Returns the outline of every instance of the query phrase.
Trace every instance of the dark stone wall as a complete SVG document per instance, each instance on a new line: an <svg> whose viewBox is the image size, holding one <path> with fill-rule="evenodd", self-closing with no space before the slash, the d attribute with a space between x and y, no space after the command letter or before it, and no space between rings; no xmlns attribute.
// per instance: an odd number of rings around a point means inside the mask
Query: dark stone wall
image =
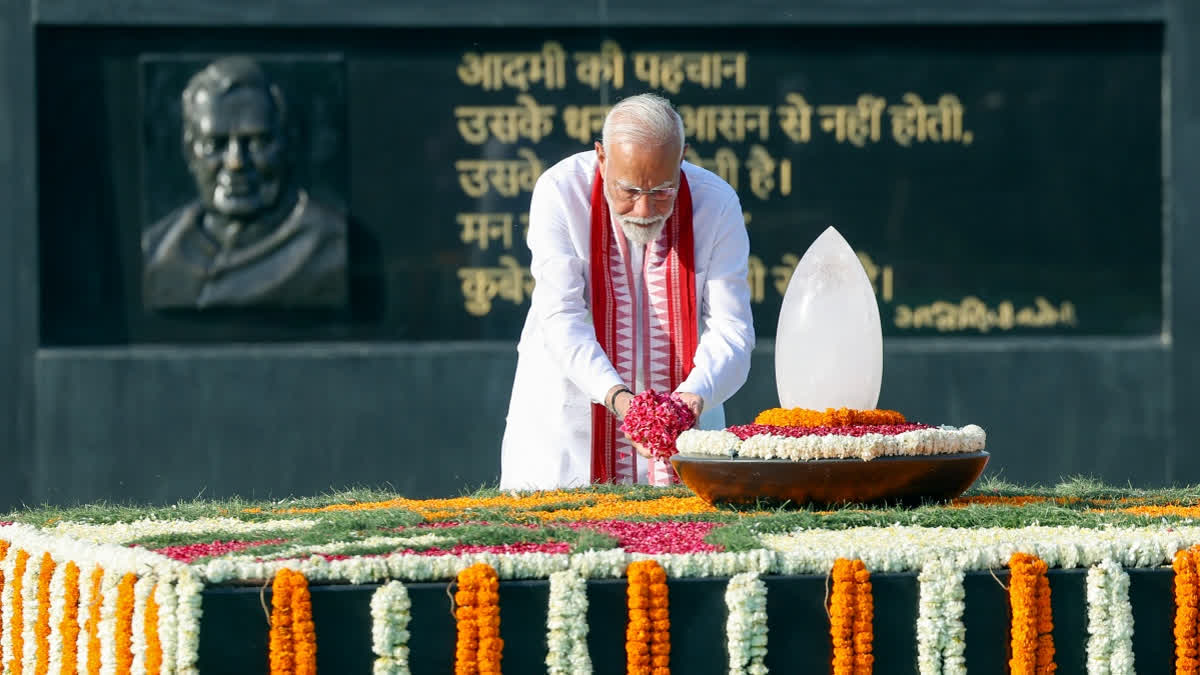
<svg viewBox="0 0 1200 675"><path fill-rule="evenodd" d="M98 350L46 350L37 358L37 437L34 494L53 501L105 499L117 494L131 499L161 501L198 495L276 497L311 494L354 485L388 485L412 497L444 496L498 481L500 440L516 361L512 345L454 345ZM880 405L935 424L978 424L988 431L989 473L1015 482L1052 482L1061 476L1088 473L1114 483L1155 486L1173 479L1200 483L1200 473L1177 474L1169 434L1168 351L1160 344L1007 343L967 349L951 344L888 344ZM727 417L738 424L748 422L762 409L777 406L772 344L757 349L747 385L728 403Z"/></svg>
<svg viewBox="0 0 1200 675"><path fill-rule="evenodd" d="M87 340L88 323L76 325L74 346L50 345L39 335L41 291L48 285L77 298L102 297L105 290L38 270L47 246L40 223L63 204L39 205L60 174L39 166L38 121L36 31L160 27L164 33L229 26L241 30L327 26L354 28L453 26L504 28L637 26L671 17L677 26L750 25L833 26L1038 25L1144 24L1163 28L1163 227L1163 331L1081 337L888 337L881 406L902 410L911 418L937 424L978 424L989 431L990 473L1012 481L1050 483L1078 473L1141 486L1200 482L1200 452L1189 423L1200 408L1200 269L1191 261L1200 246L1200 6L1190 0L978 0L876 0L849 5L833 0L796 4L765 0L737 4L672 1L651 11L643 3L601 1L581 9L551 2L458 2L454 7L355 0L339 4L122 0L105 7L77 0L5 3L0 13L0 383L0 508L31 501L149 500L159 502L202 496L308 494L354 485L385 485L415 497L447 496L497 480L500 440L515 363L515 342L488 338L478 342L358 340L352 331L286 345L206 338L207 344L103 344ZM776 402L771 340L761 341L748 384L727 406L730 422L744 422ZM113 165L73 169L117 184L127 148L115 148ZM137 220L117 191L91 205ZM98 101L105 115L126 115L137 109L127 100ZM90 72L126 77L107 60L89 65ZM1118 162L1098 145L1097 162ZM89 310L106 322L103 305ZM84 207L79 232L90 223Z"/></svg>

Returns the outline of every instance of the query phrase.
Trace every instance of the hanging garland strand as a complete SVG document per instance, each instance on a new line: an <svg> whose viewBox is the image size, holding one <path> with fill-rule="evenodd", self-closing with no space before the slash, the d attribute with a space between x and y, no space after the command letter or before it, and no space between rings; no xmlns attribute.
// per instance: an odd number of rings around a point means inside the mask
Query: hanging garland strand
<svg viewBox="0 0 1200 675"><path fill-rule="evenodd" d="M854 569L851 561L843 558L837 558L834 563L831 574L833 582L833 587L829 602L830 633L833 647L833 660L832 667L834 675L852 675L854 671L854 618L856 601L855 596Z"/></svg>
<svg viewBox="0 0 1200 675"><path fill-rule="evenodd" d="M295 671L295 658L292 641L292 604L291 597L292 587L290 581L292 570L282 567L275 576L272 587L272 610L270 620L269 645L269 663L271 675L289 675Z"/></svg>
<svg viewBox="0 0 1200 675"><path fill-rule="evenodd" d="M1175 645L1175 673L1195 673L1200 665L1198 660L1197 629L1200 600L1200 589L1197 584L1196 547L1181 550L1176 553L1173 560L1175 607L1174 627Z"/></svg>
<svg viewBox="0 0 1200 675"><path fill-rule="evenodd" d="M853 628L854 664L853 675L870 675L873 671L873 589L870 580L870 574L862 560L854 559L852 566L855 586L854 591L855 602Z"/></svg>
<svg viewBox="0 0 1200 675"><path fill-rule="evenodd" d="M1011 556L1009 564L1011 574L1009 594L1012 619L1011 630L1011 650L1010 671L1015 674L1051 673L1055 671L1052 615L1046 563L1038 557L1017 551Z"/></svg>
<svg viewBox="0 0 1200 675"><path fill-rule="evenodd" d="M651 671L650 647L651 627L649 616L649 576L646 561L635 561L628 566L626 574L627 578L627 622L626 637L627 675L650 675Z"/></svg>
<svg viewBox="0 0 1200 675"><path fill-rule="evenodd" d="M640 560L629 564L626 573L628 582L627 591L628 612L626 638L627 670L628 675L670 675L670 633L669 600L666 572L656 560Z"/></svg>
<svg viewBox="0 0 1200 675"><path fill-rule="evenodd" d="M456 675L500 675L503 647L503 641L500 636L499 595L499 580L495 569L485 563L477 563L462 570L457 577L458 590L454 596L456 606L457 636L455 670Z"/></svg>
<svg viewBox="0 0 1200 675"><path fill-rule="evenodd" d="M647 566L649 581L649 616L651 623L650 650L652 670L652 675L670 675L670 633L669 600L666 572L657 561L647 561L653 564Z"/></svg>

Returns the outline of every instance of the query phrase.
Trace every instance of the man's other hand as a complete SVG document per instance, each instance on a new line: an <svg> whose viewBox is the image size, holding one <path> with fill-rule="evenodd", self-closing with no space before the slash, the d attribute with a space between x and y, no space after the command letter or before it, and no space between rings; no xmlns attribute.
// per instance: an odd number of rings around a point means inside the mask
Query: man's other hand
<svg viewBox="0 0 1200 675"><path fill-rule="evenodd" d="M677 392L680 398L691 410L695 417L693 428L698 421L703 409L703 399L698 395L688 392Z"/></svg>

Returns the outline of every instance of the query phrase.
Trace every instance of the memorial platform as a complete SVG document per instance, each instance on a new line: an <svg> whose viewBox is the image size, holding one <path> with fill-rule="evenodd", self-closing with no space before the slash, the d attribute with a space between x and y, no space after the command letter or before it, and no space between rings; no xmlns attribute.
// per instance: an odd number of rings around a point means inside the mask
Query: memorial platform
<svg viewBox="0 0 1200 675"><path fill-rule="evenodd" d="M633 576L661 572L662 588L649 594L668 617L642 644L659 645L672 670L683 673L750 672L755 658L770 672L840 672L847 659L865 659L876 672L1008 672L1014 659L1052 660L1060 672L1090 672L1089 661L1119 672L1167 672L1175 667L1175 651L1196 646L1197 619L1176 609L1196 600L1200 502L1191 490L1136 491L1079 481L1033 489L985 479L960 498L913 507L763 508L713 507L683 488L604 487L513 495L487 490L465 497L421 501L369 490L270 502L187 502L165 507L89 506L31 509L8 514L0 524L1 648L6 665L19 653L29 672L70 662L136 673L199 672L307 672L300 661L327 672L448 672L487 641L469 633L492 606L499 617L498 659L506 672L622 672L632 649L627 629L636 610ZM483 590L467 593L469 573L497 584L489 606ZM381 659L401 655L410 670ZM572 659L570 671L548 667Z"/></svg>

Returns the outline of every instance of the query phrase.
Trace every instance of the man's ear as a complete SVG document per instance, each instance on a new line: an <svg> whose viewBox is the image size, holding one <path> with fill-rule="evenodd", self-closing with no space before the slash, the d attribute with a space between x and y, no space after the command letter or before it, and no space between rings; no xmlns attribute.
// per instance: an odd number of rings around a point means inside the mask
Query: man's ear
<svg viewBox="0 0 1200 675"><path fill-rule="evenodd" d="M685 161L686 155L689 146L686 142L681 151L680 162L681 166L684 161Z"/></svg>
<svg viewBox="0 0 1200 675"><path fill-rule="evenodd" d="M594 146L597 157L598 167L601 178L604 178L605 166L605 158L603 146L599 141L596 141Z"/></svg>

